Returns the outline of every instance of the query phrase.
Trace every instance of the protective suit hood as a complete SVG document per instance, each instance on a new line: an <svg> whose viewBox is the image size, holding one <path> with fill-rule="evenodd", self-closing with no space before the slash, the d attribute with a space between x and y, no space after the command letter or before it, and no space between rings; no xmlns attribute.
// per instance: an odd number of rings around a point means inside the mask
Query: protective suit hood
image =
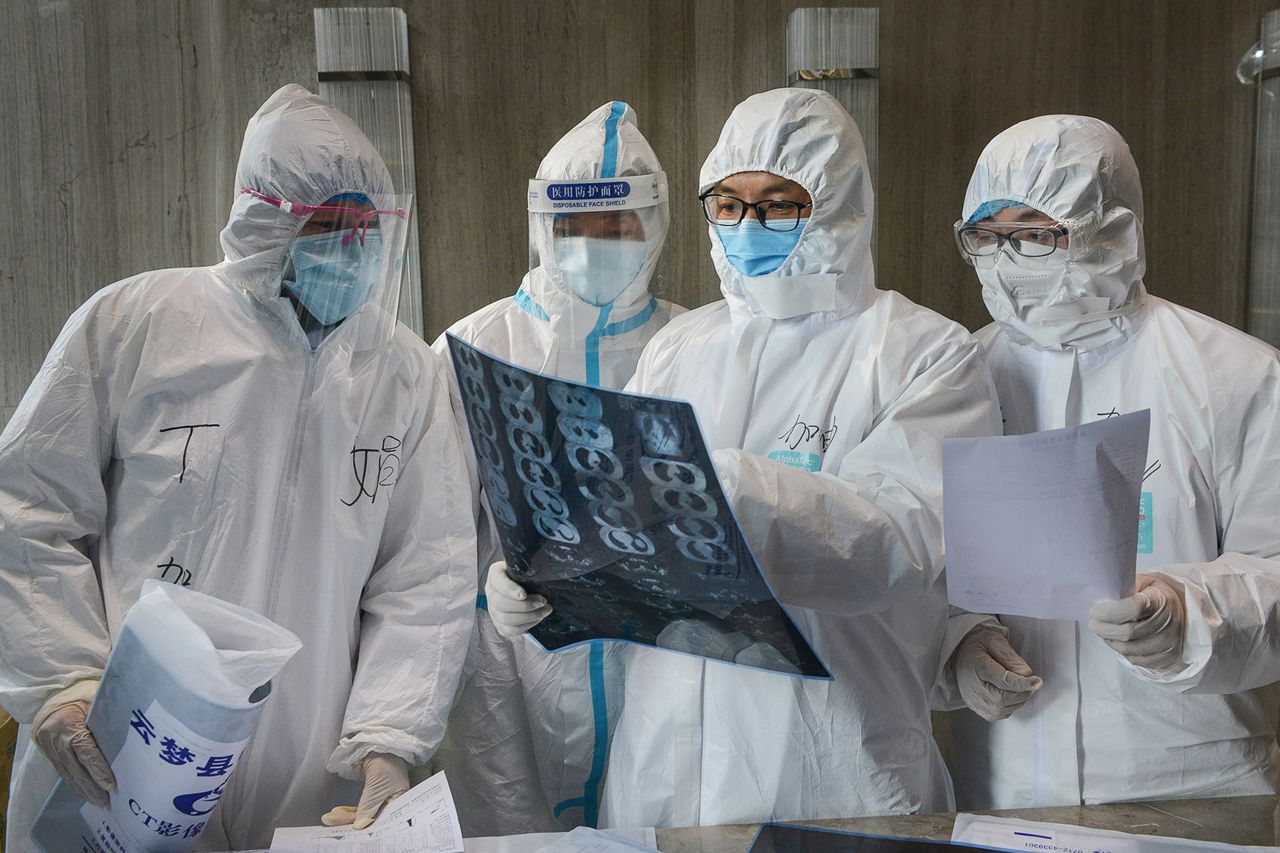
<svg viewBox="0 0 1280 853"><path fill-rule="evenodd" d="M233 202L228 222L219 236L227 270L239 284L261 298L270 299L279 295L279 275L287 246L306 220L241 191L244 186L271 197L316 206L340 193L361 193L373 197L393 192L391 177L380 155L359 127L344 113L296 83L282 86L261 106L247 124L236 171Z"/></svg>
<svg viewBox="0 0 1280 853"><path fill-rule="evenodd" d="M451 711L447 734L432 763L448 773L465 836L570 830L581 824L594 824L609 745L620 710L624 647L620 644L592 643L549 656L532 641L514 643L498 634L487 611L477 612L477 631L467 659L465 683ZM647 344L682 308L650 295L649 284L668 226L668 203L665 198L638 210L649 251L636 277L607 305L589 304L564 288L563 277L551 275L557 259L552 238L553 212L529 212L532 263L515 298L500 299L451 325L449 333L525 368L601 387L620 388L630 379ZM665 181L659 161L637 127L635 111L621 101L611 101L594 110L550 149L536 175L544 181L650 176L642 181ZM478 564L482 572L502 555L492 525L483 520ZM442 334L434 349L448 358L447 341ZM458 406L459 429L467 435L467 425Z"/></svg>
<svg viewBox="0 0 1280 853"><path fill-rule="evenodd" d="M274 680L272 694L197 849L265 849L276 826L312 825L327 804L355 801L364 756L376 751L424 765L442 738L474 617L476 544L465 451L453 420L447 366L407 329L379 321L386 345L363 348L362 324L344 322L313 346L279 287L284 252L306 219L239 191L242 186L297 204L316 204L346 190L375 197L390 184L381 159L349 119L297 85L276 92L248 124L229 223L220 235L226 260L214 266L152 271L104 287L71 316L0 438L0 700L26 726L64 691L99 680L126 613L149 579L181 585L261 614L296 635L304 646ZM6 850L29 850L21 840L52 789L57 773L23 732L16 760Z"/></svg>
<svg viewBox="0 0 1280 853"><path fill-rule="evenodd" d="M1142 192L1137 168L1126 142L1112 126L1095 118L1070 115L1049 115L1022 121L996 136L981 153L965 194L963 212L966 222L984 202L1006 199L1019 202L1053 217L1068 228L1070 240L1061 291L1046 298L1047 308L1064 316L1048 321L1055 324L1083 314L1096 316L1140 306L1145 262ZM1018 341L1050 349L1091 349L1124 334L1132 321L1122 314L1081 324L1051 343L1036 333L1036 322L1019 316L993 292L989 281L984 280L984 298L995 320Z"/></svg>
<svg viewBox="0 0 1280 853"><path fill-rule="evenodd" d="M593 110L552 147L540 163L536 176L539 180L586 180L603 178L657 175L665 185L666 178L656 154L638 128L635 110L623 101L610 101ZM582 339L599 320L600 308L586 302L564 288L553 245L553 214L530 212L531 268L521 288L544 313L557 333ZM649 285L664 244L669 224L669 205L664 199L661 203L636 211L643 223L648 256L636 276L609 305L610 318L617 320L651 303Z"/></svg>
<svg viewBox="0 0 1280 853"><path fill-rule="evenodd" d="M806 188L814 204L797 246L774 274L745 277L728 262L716 233L717 226L709 224L712 259L721 280L721 290L735 316L787 319L812 314L845 316L867 305L874 293L875 285L871 244L874 202L863 141L854 120L833 96L818 90L789 88L769 91L749 97L735 108L701 169L699 187L703 193L723 179L739 172L762 171L782 176Z"/></svg>

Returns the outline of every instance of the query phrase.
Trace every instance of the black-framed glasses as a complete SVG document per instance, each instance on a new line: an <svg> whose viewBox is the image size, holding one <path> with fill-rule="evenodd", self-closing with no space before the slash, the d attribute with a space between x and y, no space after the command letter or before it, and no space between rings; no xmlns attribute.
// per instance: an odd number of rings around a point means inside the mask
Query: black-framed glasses
<svg viewBox="0 0 1280 853"><path fill-rule="evenodd" d="M765 229L782 232L791 231L798 227L803 211L813 204L778 199L750 202L732 196L708 192L699 196L705 217L711 224L721 227L734 227L740 224L749 210L754 209L758 220Z"/></svg>
<svg viewBox="0 0 1280 853"><path fill-rule="evenodd" d="M992 257L1006 244L1016 253L1025 257L1045 257L1060 249L1066 248L1068 231L1060 226L1039 225L1023 226L1002 230L970 224L959 221L953 226L957 246L966 258L981 258Z"/></svg>

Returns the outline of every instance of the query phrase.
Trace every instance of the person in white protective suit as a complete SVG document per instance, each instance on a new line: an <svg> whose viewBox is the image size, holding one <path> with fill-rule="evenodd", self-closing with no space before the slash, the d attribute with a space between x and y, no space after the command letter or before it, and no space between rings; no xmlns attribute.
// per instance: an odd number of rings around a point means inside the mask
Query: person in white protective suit
<svg viewBox="0 0 1280 853"><path fill-rule="evenodd" d="M493 355L540 372L608 388L621 388L633 373L643 347L681 308L651 295L651 282L669 224L666 178L659 160L637 126L635 113L625 102L611 101L594 110L550 149L529 186L530 269L515 296L491 304L456 323L447 331ZM437 763L448 772L465 835L487 835L559 830L597 823L598 799L611 722L616 720L621 696L620 647L604 642L549 655L505 621L482 610L460 693ZM566 184L592 190L590 204L549 204L548 194ZM635 185L614 210L599 210L599 191L616 187L620 177ZM501 551L482 523L480 566L501 558ZM448 358L447 340L442 335L434 347Z"/></svg>
<svg viewBox="0 0 1280 853"><path fill-rule="evenodd" d="M624 703L608 759L600 821L607 826L674 826L946 810L953 803L949 779L932 735L929 706L935 680L950 651L942 560L941 453L943 436L989 436L999 428L992 384L977 345L961 327L875 284L870 248L873 202L860 132L834 97L817 90L782 89L751 96L734 110L702 168L700 183L723 299L678 317L650 341L628 390L688 400L694 405L727 496L773 589L833 675L834 681L810 680L642 647L627 650Z"/></svg>
<svg viewBox="0 0 1280 853"><path fill-rule="evenodd" d="M1137 167L1121 134L1101 120L1055 114L1021 122L992 139L978 160L955 231L963 256L974 265L994 323L977 334L989 354L1008 435L1059 428L1150 408L1149 457L1134 521L1139 524L1137 592L1130 599L1095 604L1088 628L1072 622L1001 616L1013 646L1043 681L1043 687L1005 721L987 722L965 711L954 715L952 766L961 808L1021 808L1125 800L1272 794L1280 789L1280 756L1276 741L1280 670L1277 637L1262 628L1280 600L1280 494L1274 473L1280 460L1280 352L1217 321L1148 294L1144 286L1143 202Z"/></svg>
<svg viewBox="0 0 1280 853"><path fill-rule="evenodd" d="M113 780L83 721L116 633L147 577L171 581L254 610L298 635L303 648L276 680L257 729L199 843L205 851L267 847L275 826L316 824L329 806L360 801L359 809L334 809L329 821L367 823L390 797L407 789L407 765L426 763L442 736L473 620L475 539L464 456L449 401L447 365L394 318L409 208L394 194L382 158L350 119L301 87L289 84L272 95L249 122L236 174L235 199L220 241L226 258L216 266L142 273L101 290L71 316L0 440L0 702L35 738L20 737L6 850L32 850L24 837L58 773L90 800L103 802Z"/></svg>

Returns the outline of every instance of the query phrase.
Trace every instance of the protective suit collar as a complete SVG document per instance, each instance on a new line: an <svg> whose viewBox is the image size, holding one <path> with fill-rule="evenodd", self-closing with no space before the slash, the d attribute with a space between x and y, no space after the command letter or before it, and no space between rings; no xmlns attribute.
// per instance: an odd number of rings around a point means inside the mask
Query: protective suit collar
<svg viewBox="0 0 1280 853"><path fill-rule="evenodd" d="M552 236L553 214L530 213L531 266L522 283L517 301L537 306L531 313L547 322L556 337L580 341L611 322L626 321L654 308L649 286L669 227L669 205L665 202L638 210L645 232L648 255L638 274L610 305L597 308L564 289L556 264ZM635 111L623 101L611 101L592 111L553 146L539 165L536 177L543 180L582 180L628 176L660 175L665 182L661 163L638 127Z"/></svg>
<svg viewBox="0 0 1280 853"><path fill-rule="evenodd" d="M874 202L862 137L854 121L834 97L820 90L776 89L749 97L735 108L701 169L699 186L702 193L730 174L764 170L803 185L813 199L812 213L795 250L772 275L751 277L739 273L727 260L713 224L708 226L711 237L711 256L735 322L762 317L781 320L809 317L824 321L847 316L868 306L875 291L871 243Z"/></svg>
<svg viewBox="0 0 1280 853"><path fill-rule="evenodd" d="M657 300L645 290L634 295L634 285L627 288L619 298L609 305L597 307L588 303L548 281L545 270L535 269L526 273L519 289L513 298L521 310L545 324L546 337L548 348L556 341L581 345L593 338L616 335L641 325L651 317L657 308Z"/></svg>
<svg viewBox="0 0 1280 853"><path fill-rule="evenodd" d="M1142 228L1143 208L1140 180L1130 150L1118 132L1103 121L1083 116L1049 115L1020 122L992 139L980 156L966 192L963 213L966 220L985 203L1000 199L1014 200L1047 214L1067 227L1070 233L1066 273L1056 293L1046 295L1034 312L1025 311L995 288L990 275L983 279L984 299L996 322L1019 342L1047 349L1084 351L1123 337L1142 296L1141 280L1146 268Z"/></svg>
<svg viewBox="0 0 1280 853"><path fill-rule="evenodd" d="M219 236L225 259L219 269L229 280L265 301L280 296L280 275L288 245L306 220L240 191L243 186L272 197L315 206L340 193L355 192L375 196L393 192L391 178L380 155L355 123L338 109L299 85L289 84L276 91L251 118L246 127L233 190L234 199L228 222Z"/></svg>

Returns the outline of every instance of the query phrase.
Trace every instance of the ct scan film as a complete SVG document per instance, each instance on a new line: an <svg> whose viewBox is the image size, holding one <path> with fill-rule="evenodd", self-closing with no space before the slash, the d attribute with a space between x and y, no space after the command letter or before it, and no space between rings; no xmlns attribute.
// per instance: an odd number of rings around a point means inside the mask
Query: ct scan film
<svg viewBox="0 0 1280 853"><path fill-rule="evenodd" d="M603 389L541 375L500 360L450 335L448 339L488 507L493 515L512 578L549 601L554 611L530 633L545 648L552 651L596 639L622 640L799 676L830 678L829 673L770 590L726 502L690 404Z"/></svg>

